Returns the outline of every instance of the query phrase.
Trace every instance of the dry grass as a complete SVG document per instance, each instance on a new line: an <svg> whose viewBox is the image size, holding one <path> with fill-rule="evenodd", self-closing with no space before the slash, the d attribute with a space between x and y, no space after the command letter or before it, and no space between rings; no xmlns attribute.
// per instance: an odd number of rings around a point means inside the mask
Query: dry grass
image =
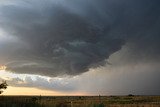
<svg viewBox="0 0 160 107"><path fill-rule="evenodd" d="M0 96L0 107L160 107L160 96L99 96L71 96L51 97L43 96L45 97L37 96Z"/></svg>

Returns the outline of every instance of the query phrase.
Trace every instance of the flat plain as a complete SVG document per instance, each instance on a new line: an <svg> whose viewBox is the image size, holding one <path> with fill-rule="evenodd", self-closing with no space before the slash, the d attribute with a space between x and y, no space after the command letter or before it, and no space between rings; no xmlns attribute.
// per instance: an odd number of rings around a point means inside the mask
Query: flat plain
<svg viewBox="0 0 160 107"><path fill-rule="evenodd" d="M0 107L160 107L160 96L135 96L132 95L128 96L0 96Z"/></svg>

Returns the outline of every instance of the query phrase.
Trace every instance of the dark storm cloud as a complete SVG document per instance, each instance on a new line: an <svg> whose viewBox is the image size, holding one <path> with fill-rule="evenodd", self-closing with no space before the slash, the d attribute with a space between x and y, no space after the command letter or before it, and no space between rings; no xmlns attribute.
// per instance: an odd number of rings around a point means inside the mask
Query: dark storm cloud
<svg viewBox="0 0 160 107"><path fill-rule="evenodd" d="M159 1L147 0L121 0L123 1L115 0L99 0L101 1L93 0L72 0L68 1L64 0L46 1L26 1L28 0L20 1L16 0L12 5L12 0L10 5L0 5L0 27L3 31L7 32L8 35L18 39L18 42L12 43L8 40L9 43L5 42L2 49L0 48L2 53L6 53L6 55L2 54L0 57L6 60L2 61L7 65L7 69L17 73L27 73L44 75L51 76L66 75L64 74L72 75L76 75L87 71L91 68L106 64L105 63L105 60L112 54L120 49L126 43L130 43L135 50L132 52L138 56L140 55L150 57L152 60L155 56L159 57L160 36L158 36L160 32L158 28L160 28L160 14ZM12 46L5 45L7 44L12 44ZM10 49L12 53L8 53ZM141 52L142 48L144 51Z"/></svg>

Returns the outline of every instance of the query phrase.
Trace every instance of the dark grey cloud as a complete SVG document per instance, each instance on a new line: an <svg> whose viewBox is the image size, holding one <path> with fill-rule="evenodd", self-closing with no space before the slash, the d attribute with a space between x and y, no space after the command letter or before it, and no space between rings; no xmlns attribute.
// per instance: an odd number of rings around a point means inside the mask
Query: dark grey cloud
<svg viewBox="0 0 160 107"><path fill-rule="evenodd" d="M145 57L149 60L149 58L158 61L159 53L160 39L158 35L160 34L159 30L160 24L159 14L160 10L159 5L159 1L154 0L121 0L123 1L115 0L99 0L101 1L93 0L73 0L67 1L63 0L47 1L26 1L28 0L21 1L17 0L15 1L9 1L12 3L0 6L0 29L1 29L8 34L5 36L10 36L18 39L14 43L10 42L13 40L8 40L8 42L4 42L0 51L0 58L4 60L0 63L5 63L10 71L18 73L27 73L45 75L49 76L70 75L75 75L80 74L87 71L91 68L97 67L105 64L105 60L109 58L110 55L117 51L121 49L121 47L127 43L132 49L131 54L135 55L137 59Z"/></svg>

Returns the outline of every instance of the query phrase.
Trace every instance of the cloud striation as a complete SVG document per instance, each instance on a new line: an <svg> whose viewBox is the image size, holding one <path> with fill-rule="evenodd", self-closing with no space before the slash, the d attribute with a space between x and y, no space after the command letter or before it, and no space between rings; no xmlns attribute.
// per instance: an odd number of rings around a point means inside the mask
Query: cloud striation
<svg viewBox="0 0 160 107"><path fill-rule="evenodd" d="M17 73L32 74L36 74L54 77L64 75L77 75L88 71L89 69L104 65L109 56L120 50L122 46L127 45L131 48L131 54L135 55L134 59L140 60L142 58L149 60L159 61L160 47L160 39L159 35L160 21L160 13L159 1L147 0L121 0L123 1L115 0L72 0L68 1L64 0L50 0L46 1L40 0L21 0L23 1L18 0L12 1L8 0L0 5L0 28L2 33L0 33L0 62L6 65L8 70Z"/></svg>

